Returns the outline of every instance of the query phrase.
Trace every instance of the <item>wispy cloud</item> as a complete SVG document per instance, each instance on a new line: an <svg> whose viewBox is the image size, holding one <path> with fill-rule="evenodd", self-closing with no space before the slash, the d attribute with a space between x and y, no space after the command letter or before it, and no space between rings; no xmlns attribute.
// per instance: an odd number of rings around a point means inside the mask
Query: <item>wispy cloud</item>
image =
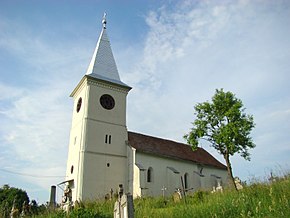
<svg viewBox="0 0 290 218"><path fill-rule="evenodd" d="M84 47L80 49L80 44L76 43L72 49L70 42L64 41L55 47L55 42L48 41L42 34L36 34L34 30L29 26L20 25L10 20L1 19L0 44L0 51L7 54L7 52L14 57L14 61L20 65L33 70L26 75L28 76L23 75L24 69L20 72L13 72L17 85L1 82L0 87L1 94L0 99L0 108L1 128L0 126L1 157L0 161L2 169L8 169L13 172L27 174L23 179L30 183L47 190L50 185L55 184L60 181L65 177L65 173L67 150L71 120L71 112L72 102L68 97L76 82L81 76L82 69L87 63L82 59L88 55ZM55 176L63 176L63 178L44 178L48 175ZM24 81L19 81L18 77L24 77ZM13 34L15 29L17 29L17 34ZM6 70L12 71L12 66ZM8 78L12 76L7 74Z"/></svg>
<svg viewBox="0 0 290 218"><path fill-rule="evenodd" d="M187 133L194 118L193 107L195 103L209 100L217 87L234 92L244 103L248 113L253 114L257 125L253 133L254 140L258 146L252 152L252 162L244 162L238 156L233 159L235 173L245 179L249 174L264 173L264 168L270 168L277 163L290 164L285 154L289 154L290 108L289 64L290 56L290 30L288 26L290 22L290 7L288 1L233 1L182 1L175 5L169 4L149 12L145 18L149 31L140 45L125 45L122 51L114 51L121 76L127 84L133 87L128 96L128 129L140 132L181 141L183 134ZM6 65L5 72L1 70L0 95L0 117L1 121L0 132L0 167L13 171L37 175L64 175L65 170L72 108L72 101L67 97L85 72L97 39L89 39L84 35L79 35L76 30L66 34L77 34L77 38L58 35L52 39L46 36L45 27L34 27L0 17L0 53L14 57L14 65ZM27 187L33 192L40 189L47 190L50 185L58 182L60 178L38 179L29 176L22 179L38 187ZM113 49L118 42L112 42ZM20 70L14 71L15 64ZM221 159L212 149L207 148Z"/></svg>
<svg viewBox="0 0 290 218"><path fill-rule="evenodd" d="M1 166L5 168L12 167L12 170L19 172L25 172L35 174L42 176L49 175L64 175L64 169L66 161L66 153L69 135L70 121L70 103L63 104L67 96L56 87L51 86L49 87L32 90L25 90L18 97L11 101L10 106L2 111L1 117L6 117L2 119L1 132L1 150L7 154L1 161ZM43 187L49 187L49 184L41 182L37 184ZM28 170L33 168L35 170Z"/></svg>
<svg viewBox="0 0 290 218"><path fill-rule="evenodd" d="M244 103L248 113L253 114L257 124L253 135L259 152L253 151L251 166L256 164L251 170L256 173L263 167L257 163L264 158L265 152L260 152L273 148L273 143L280 148L276 156L272 156L266 167L270 166L274 163L279 161L279 156L289 150L289 124L290 118L287 112L290 107L289 87L286 82L290 79L288 71L290 52L289 54L290 45L287 40L290 36L290 29L285 27L290 23L290 12L288 3L282 1L276 4L269 2L246 1L232 2L199 1L191 3L187 1L173 7L163 7L158 10L149 12L146 20L149 27L149 31L146 38L141 61L136 64L136 70L132 72L129 84L134 85L129 97L129 127L137 130L178 140L182 140L182 135L188 131L193 120L193 107L195 103L209 100L217 87L234 92ZM238 162L239 158L234 156L233 161L236 168L235 173L244 177L249 173L244 169L240 168ZM142 121L138 118L142 116Z"/></svg>

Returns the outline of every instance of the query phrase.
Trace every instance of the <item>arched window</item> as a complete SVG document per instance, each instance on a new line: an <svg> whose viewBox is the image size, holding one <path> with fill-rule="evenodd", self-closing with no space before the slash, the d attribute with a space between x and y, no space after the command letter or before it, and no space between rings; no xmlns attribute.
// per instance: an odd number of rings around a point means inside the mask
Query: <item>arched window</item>
<svg viewBox="0 0 290 218"><path fill-rule="evenodd" d="M190 188L188 186L188 173L185 173L184 176L184 188L186 189Z"/></svg>
<svg viewBox="0 0 290 218"><path fill-rule="evenodd" d="M147 171L147 182L149 183L153 181L153 171L152 167L149 167Z"/></svg>

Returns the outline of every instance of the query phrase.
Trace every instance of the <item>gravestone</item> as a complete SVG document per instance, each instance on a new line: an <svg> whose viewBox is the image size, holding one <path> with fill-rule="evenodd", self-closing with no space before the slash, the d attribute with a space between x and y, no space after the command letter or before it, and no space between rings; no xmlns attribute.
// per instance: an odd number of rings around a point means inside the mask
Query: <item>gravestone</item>
<svg viewBox="0 0 290 218"><path fill-rule="evenodd" d="M239 177L236 177L234 178L237 189L239 190L243 189L243 186L241 181Z"/></svg>
<svg viewBox="0 0 290 218"><path fill-rule="evenodd" d="M124 194L126 195L123 195L119 198L118 199L115 203L114 208L114 218L134 218L134 211L133 200L133 196L129 194Z"/></svg>
<svg viewBox="0 0 290 218"><path fill-rule="evenodd" d="M72 196L72 191L69 185L67 185L64 191L64 194L62 198L62 205L63 211L64 209L67 213L68 212L72 209L73 205Z"/></svg>
<svg viewBox="0 0 290 218"><path fill-rule="evenodd" d="M173 199L175 203L176 203L180 202L182 198L181 191L179 188L177 189L176 190L173 195Z"/></svg>

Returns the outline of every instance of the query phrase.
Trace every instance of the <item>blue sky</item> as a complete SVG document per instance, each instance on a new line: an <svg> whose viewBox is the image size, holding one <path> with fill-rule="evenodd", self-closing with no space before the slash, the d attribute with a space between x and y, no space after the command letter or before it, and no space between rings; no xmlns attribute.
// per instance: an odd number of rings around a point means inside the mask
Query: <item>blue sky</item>
<svg viewBox="0 0 290 218"><path fill-rule="evenodd" d="M68 144L72 113L72 100L69 95L86 71L100 32L103 13L107 11L108 33L121 78L127 84L133 87L128 96L127 125L129 130L183 142L182 136L188 132L194 117L193 107L196 103L210 100L217 87L232 92L243 101L247 113L254 115L256 126L252 134L257 147L250 151L252 160L248 162L237 155L231 158L235 175L246 181L255 177L265 179L271 170L277 173L289 172L290 158L290 85L290 5L289 1L210 1L148 1L142 0L112 1L64 1L2 0L0 6L0 185L9 184L26 190L31 198L43 202L48 201L50 185L63 181L65 173ZM223 159L206 144L200 144L217 158L224 163Z"/></svg>

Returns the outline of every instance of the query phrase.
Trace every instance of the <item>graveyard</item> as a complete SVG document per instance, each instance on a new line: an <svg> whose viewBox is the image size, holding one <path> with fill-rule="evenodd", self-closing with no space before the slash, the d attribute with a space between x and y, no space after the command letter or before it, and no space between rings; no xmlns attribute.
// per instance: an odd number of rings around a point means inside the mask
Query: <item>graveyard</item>
<svg viewBox="0 0 290 218"><path fill-rule="evenodd" d="M180 198L172 197L147 197L134 199L134 217L220 217L290 217L290 213L289 209L290 205L290 176L289 173L287 175L276 177L275 180L267 179L264 181L257 181L253 180L250 184L246 185L240 191L230 190L225 190L212 193L209 191L197 191L190 195L182 196ZM69 217L101 217L105 218L114 217L114 206L117 199L109 199L92 202L82 202L69 212ZM56 209L53 211L49 211L45 214L40 215L35 217L67 217L67 213L61 210Z"/></svg>

